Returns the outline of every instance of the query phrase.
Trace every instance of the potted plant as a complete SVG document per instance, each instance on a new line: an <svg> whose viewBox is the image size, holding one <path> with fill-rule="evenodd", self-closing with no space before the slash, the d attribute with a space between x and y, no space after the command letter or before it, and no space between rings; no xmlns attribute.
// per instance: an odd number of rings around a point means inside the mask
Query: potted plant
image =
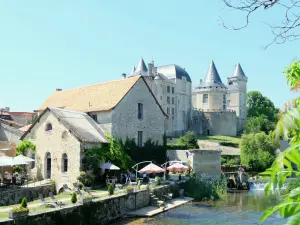
<svg viewBox="0 0 300 225"><path fill-rule="evenodd" d="M88 196L83 196L79 199L79 203L84 204L86 204L92 202L92 197Z"/></svg>
<svg viewBox="0 0 300 225"><path fill-rule="evenodd" d="M77 194L74 192L73 192L71 197L71 201L74 205L77 201Z"/></svg>
<svg viewBox="0 0 300 225"><path fill-rule="evenodd" d="M134 189L132 188L134 187L129 186L125 187L125 189L128 194L133 193Z"/></svg>
<svg viewBox="0 0 300 225"><path fill-rule="evenodd" d="M114 189L113 184L109 184L108 189L108 193L109 195L113 195L114 193Z"/></svg>
<svg viewBox="0 0 300 225"><path fill-rule="evenodd" d="M29 208L27 208L27 199L25 196L22 201L20 206L16 207L15 207L10 211L8 213L8 217L12 219L16 219L22 217L24 217L28 216L29 212Z"/></svg>

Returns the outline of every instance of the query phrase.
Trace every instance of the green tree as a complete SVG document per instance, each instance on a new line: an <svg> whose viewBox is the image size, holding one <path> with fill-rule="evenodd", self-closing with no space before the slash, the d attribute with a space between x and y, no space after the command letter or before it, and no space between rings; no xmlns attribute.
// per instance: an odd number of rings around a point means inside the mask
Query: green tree
<svg viewBox="0 0 300 225"><path fill-rule="evenodd" d="M274 138L272 134L267 135L263 132L259 132L261 133L256 133L246 134L242 136L240 145L241 153L241 163L249 168L254 171L260 172L270 167L275 158L275 152L279 147L279 141Z"/></svg>
<svg viewBox="0 0 300 225"><path fill-rule="evenodd" d="M265 115L261 115L257 117L251 117L247 119L245 126L244 132L245 134L254 133L258 133L262 131L266 133L268 133L271 131L275 130L276 126L276 123L269 120L268 119Z"/></svg>
<svg viewBox="0 0 300 225"><path fill-rule="evenodd" d="M278 114L279 110L275 107L272 101L268 98L262 95L260 92L256 91L252 91L247 93L247 116L248 118L255 117L259 117L263 115L270 121L276 122L278 118Z"/></svg>
<svg viewBox="0 0 300 225"><path fill-rule="evenodd" d="M74 191L71 196L71 201L74 205L77 201L77 195Z"/></svg>
<svg viewBox="0 0 300 225"><path fill-rule="evenodd" d="M300 106L299 102L295 102L295 105L290 108L284 108L276 129L277 137L287 139L291 146L285 150L276 158L271 167L260 175L270 178L270 180L265 187L265 191L266 195L269 195L271 191L277 188L281 189L287 177L291 176L294 172L295 176L300 176ZM279 211L282 218L290 218L287 224L294 225L300 224L300 188L298 185L288 193L284 201L273 207L266 210L261 217L261 223L272 214ZM299 92L299 88L296 87L300 80L299 72L300 70L300 62L294 61L285 71L290 88ZM297 170L293 170L292 163L297 166ZM286 167L282 168L282 163Z"/></svg>

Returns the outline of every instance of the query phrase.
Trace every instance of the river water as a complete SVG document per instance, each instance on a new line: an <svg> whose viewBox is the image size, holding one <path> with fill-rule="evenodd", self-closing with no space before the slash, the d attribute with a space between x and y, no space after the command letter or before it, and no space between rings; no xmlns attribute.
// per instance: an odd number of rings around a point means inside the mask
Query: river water
<svg viewBox="0 0 300 225"><path fill-rule="evenodd" d="M262 213L266 208L276 205L282 197L275 196L265 197L264 192L262 191L248 191L250 192L230 193L224 200L213 203L212 208L202 203L193 202L161 214L152 218L142 219L131 219L119 221L114 225L138 225L142 224L153 225L183 225L187 224L192 225L200 224L211 225L254 225L259 224L259 220ZM263 223L267 225L280 225L287 221L285 221L279 218L279 215L274 215Z"/></svg>

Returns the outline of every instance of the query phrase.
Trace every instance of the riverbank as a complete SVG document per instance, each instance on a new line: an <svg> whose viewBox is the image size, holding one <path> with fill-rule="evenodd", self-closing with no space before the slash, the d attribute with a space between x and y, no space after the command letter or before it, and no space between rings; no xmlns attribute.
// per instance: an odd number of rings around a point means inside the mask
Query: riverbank
<svg viewBox="0 0 300 225"><path fill-rule="evenodd" d="M138 190L131 193L125 193L104 198L99 199L95 199L91 202L84 204L77 204L67 205L61 208L50 208L51 211L34 213L30 212L29 216L21 218L16 221L9 219L0 222L1 225L13 225L16 223L19 225L66 225L70 224L75 225L89 224L94 225L105 225L124 217L130 212L150 205L150 188L145 190ZM169 185L154 187L151 192L158 196L168 195L169 191Z"/></svg>

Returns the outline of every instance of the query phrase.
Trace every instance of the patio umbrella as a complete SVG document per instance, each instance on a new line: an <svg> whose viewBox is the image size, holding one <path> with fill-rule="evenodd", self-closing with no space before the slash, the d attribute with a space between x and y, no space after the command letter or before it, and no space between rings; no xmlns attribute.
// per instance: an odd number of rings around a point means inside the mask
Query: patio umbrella
<svg viewBox="0 0 300 225"><path fill-rule="evenodd" d="M162 168L152 163L149 164L140 170L139 169L139 173L149 174L154 173L158 173L166 171Z"/></svg>
<svg viewBox="0 0 300 225"><path fill-rule="evenodd" d="M172 171L181 172L185 171L189 169L188 167L180 163L174 163L174 164L168 167L167 166L167 170Z"/></svg>
<svg viewBox="0 0 300 225"><path fill-rule="evenodd" d="M22 165L28 164L29 163L24 160L16 157L1 156L3 157L0 157L0 166L7 166Z"/></svg>
<svg viewBox="0 0 300 225"><path fill-rule="evenodd" d="M103 164L99 167L102 169L116 170L120 170L120 168L109 162Z"/></svg>
<svg viewBox="0 0 300 225"><path fill-rule="evenodd" d="M33 162L36 161L31 158L27 157L23 155L19 155L14 158L16 159L21 159L26 162Z"/></svg>

